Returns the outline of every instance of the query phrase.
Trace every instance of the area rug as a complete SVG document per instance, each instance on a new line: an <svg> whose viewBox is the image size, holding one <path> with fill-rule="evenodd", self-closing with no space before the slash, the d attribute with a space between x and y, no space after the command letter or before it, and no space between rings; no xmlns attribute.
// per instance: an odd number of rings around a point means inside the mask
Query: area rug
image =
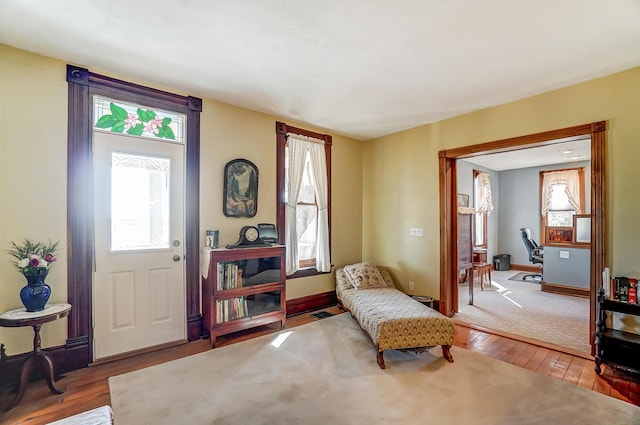
<svg viewBox="0 0 640 425"><path fill-rule="evenodd" d="M504 332L508 334L521 336L544 343L566 348L573 352L588 355L591 349L589 341L589 299L546 292L542 292L540 285L532 281L513 280L512 276L517 272L509 271L492 272L492 286L485 285L485 289L481 291L478 284L474 285L474 305L468 305L468 283L459 287L459 311L452 317L456 323L476 325L486 329Z"/></svg>
<svg viewBox="0 0 640 425"><path fill-rule="evenodd" d="M540 278L528 277L529 278L525 279L522 278L526 276L530 276L535 273L533 272L520 272L509 278L508 280L535 283L540 283Z"/></svg>
<svg viewBox="0 0 640 425"><path fill-rule="evenodd" d="M451 348L456 363L445 362L438 347L422 353L392 351L385 353L387 369L381 370L377 365L374 347L353 319L347 313L220 348L108 379L116 425L167 424L220 424L239 425L306 424L317 425L338 424L359 425L382 424L534 424L640 424L640 407L456 347Z"/></svg>

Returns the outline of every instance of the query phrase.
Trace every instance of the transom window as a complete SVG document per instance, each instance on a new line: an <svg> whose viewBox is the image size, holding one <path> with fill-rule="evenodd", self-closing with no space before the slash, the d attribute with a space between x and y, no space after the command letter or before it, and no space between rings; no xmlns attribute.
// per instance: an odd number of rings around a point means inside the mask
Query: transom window
<svg viewBox="0 0 640 425"><path fill-rule="evenodd" d="M177 143L184 143L185 137L185 115L117 100L110 99L102 96L94 96L94 110L93 124L95 130L126 134L133 136L164 140Z"/></svg>

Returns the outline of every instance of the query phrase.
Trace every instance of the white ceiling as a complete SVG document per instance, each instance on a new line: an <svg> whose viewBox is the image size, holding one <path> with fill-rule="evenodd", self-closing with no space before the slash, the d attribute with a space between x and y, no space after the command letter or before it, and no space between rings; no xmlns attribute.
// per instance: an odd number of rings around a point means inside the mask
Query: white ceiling
<svg viewBox="0 0 640 425"><path fill-rule="evenodd" d="M95 70L123 75L197 96L209 98L313 125L337 133L365 140L596 78L640 65L640 0L442 0L223 0L141 1L114 0L0 0L0 43L39 53Z"/></svg>
<svg viewBox="0 0 640 425"><path fill-rule="evenodd" d="M557 143L549 145L493 154L487 154L470 158L465 158L464 161L497 171L534 167L546 165L567 163L585 161L590 161L591 157L591 142L589 137L583 136L557 140Z"/></svg>

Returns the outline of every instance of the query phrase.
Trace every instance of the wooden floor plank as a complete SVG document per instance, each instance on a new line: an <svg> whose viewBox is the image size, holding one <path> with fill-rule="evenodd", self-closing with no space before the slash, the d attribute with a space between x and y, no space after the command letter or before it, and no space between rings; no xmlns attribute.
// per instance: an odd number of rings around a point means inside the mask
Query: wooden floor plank
<svg viewBox="0 0 640 425"><path fill-rule="evenodd" d="M597 375L594 369L594 363L589 361L585 360L584 367L577 384L578 385L588 389L592 389L595 383Z"/></svg>
<svg viewBox="0 0 640 425"><path fill-rule="evenodd" d="M549 349L542 347L536 347L536 351L526 364L523 366L527 369L532 371L536 371L540 366L550 351Z"/></svg>
<svg viewBox="0 0 640 425"><path fill-rule="evenodd" d="M21 403L8 413L0 413L0 424L40 425L110 403L108 377L121 374L206 351L210 349L209 340L199 340L187 344L112 362L86 368L68 373L57 384L65 389L65 393L61 395L52 395L43 380L31 382ZM529 369L539 374L564 380L632 403L640 407L640 378L618 371L606 365L601 376L595 374L593 361L532 344L457 325L453 345ZM262 335L279 332L279 325L275 324L220 337L216 346L224 346ZM319 320L307 313L287 318L286 329ZM8 404L14 395L5 390L0 395L0 409ZM341 313L337 306L325 310L335 314Z"/></svg>
<svg viewBox="0 0 640 425"><path fill-rule="evenodd" d="M579 358L573 357L565 374L563 378L564 381L574 384L578 383L580 376L584 368L584 364L586 360Z"/></svg>
<svg viewBox="0 0 640 425"><path fill-rule="evenodd" d="M527 344L522 342L518 341L509 351L503 358L503 362L504 361L508 363L512 363L517 359L527 346Z"/></svg>

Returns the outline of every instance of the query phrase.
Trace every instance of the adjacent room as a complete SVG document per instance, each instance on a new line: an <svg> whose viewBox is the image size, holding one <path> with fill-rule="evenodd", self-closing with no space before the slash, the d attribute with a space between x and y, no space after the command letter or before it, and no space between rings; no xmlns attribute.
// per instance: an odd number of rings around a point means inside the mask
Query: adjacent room
<svg viewBox="0 0 640 425"><path fill-rule="evenodd" d="M518 423L640 424L640 305L638 301L640 214L637 168L640 157L640 5L637 1L494 2L340 1L170 2L0 0L0 253L0 424L53 425L355 423L513 424Z"/></svg>
<svg viewBox="0 0 640 425"><path fill-rule="evenodd" d="M476 285L484 282L474 294L473 304L469 303L468 273L461 270L463 278L458 288L458 312L454 318L458 322L504 332L577 351L585 355L590 353L589 329L590 239L551 240L552 230L574 231L573 216L578 220L590 209L591 184L590 179L591 169L590 164L591 146L589 138L575 140L558 140L548 146L524 149L512 152L483 155L458 161L457 177L458 189L462 207L474 206L471 234ZM561 172L576 177L575 206L570 203L566 192L565 176ZM545 188L557 179L559 183L550 187L560 189L556 191ZM482 270L482 264L489 264L491 273ZM548 320L554 316L563 316L561 321ZM491 279L491 286L484 283ZM546 268L544 259L546 249Z"/></svg>

